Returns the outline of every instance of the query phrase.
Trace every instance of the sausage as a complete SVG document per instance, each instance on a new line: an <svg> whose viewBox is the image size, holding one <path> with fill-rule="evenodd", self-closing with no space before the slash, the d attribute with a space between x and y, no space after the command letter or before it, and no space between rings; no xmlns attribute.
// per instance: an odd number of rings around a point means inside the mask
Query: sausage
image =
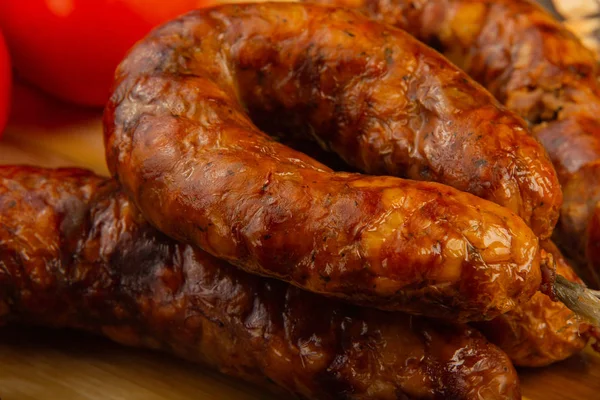
<svg viewBox="0 0 600 400"><path fill-rule="evenodd" d="M600 199L600 87L597 78L599 74L596 58L574 35L541 7L533 2L524 0L308 0L312 2L357 8L372 18L404 29L419 39L436 48L484 86L508 108L526 119L552 159L564 191L564 202L554 238L578 267L578 272L588 284L600 289L600 231L591 225L598 219L596 205Z"/></svg>
<svg viewBox="0 0 600 400"><path fill-rule="evenodd" d="M487 93L439 55L402 34L396 49L384 40L380 40L381 54L373 54L369 42L373 36L371 28L365 28L364 35L350 36L358 34L349 27L340 26L339 35L331 40L334 44L323 43L314 60L300 48L296 50L300 57L309 58L300 65L289 65L286 60L266 61L268 73L261 74L251 69L261 67L261 60L239 59L243 73L237 82L252 117L267 115L265 127L269 132L272 120L297 121L295 128L308 125L321 144L341 155L345 161L369 174L397 176L443 183L505 206L521 216L541 239L549 237L558 217L562 196L555 172L542 147L530 134L525 123L504 109ZM332 45L345 46L342 59ZM280 88L290 76L294 76L295 84ZM297 88L305 88L309 93L296 96ZM319 29L330 29L326 24Z"/></svg>
<svg viewBox="0 0 600 400"><path fill-rule="evenodd" d="M285 283L248 274L196 248L173 241L151 227L121 192L115 181L97 177L90 172L70 169L54 170L18 167L1 167L0 175L0 321L73 328L96 332L122 344L170 352L180 357L209 365L226 374L268 387L286 391L304 399L520 399L518 377L507 356L474 329L465 325L359 308L305 292Z"/></svg>
<svg viewBox="0 0 600 400"><path fill-rule="evenodd" d="M471 323L486 336L486 338L506 352L514 365L524 367L541 367L563 360L581 351L592 338L599 339L599 333L587 319L579 315L562 302L550 297L547 293L537 292L532 298L504 314L497 316L494 320ZM314 145L310 146L306 141L298 138L281 137L287 144L296 149L302 148L303 152L317 159L336 170L351 170L354 167L342 164L334 153L326 153L319 147ZM549 240L540 241L540 250L551 254L550 262L555 268L555 273L572 282L584 284L554 243Z"/></svg>
<svg viewBox="0 0 600 400"><path fill-rule="evenodd" d="M560 229L557 233L557 240L567 254L571 256L579 267L578 272L590 287L600 288L600 231L599 227L600 215L599 210L600 202L600 151L597 160L585 164L565 181L564 188L565 197L569 201L563 206L560 222ZM600 146L600 139L592 137L594 141L598 140ZM577 153L577 147L572 149ZM566 144L571 143L570 139Z"/></svg>
<svg viewBox="0 0 600 400"><path fill-rule="evenodd" d="M336 24L335 28L340 30L335 36L321 31L330 29L326 20L316 34L299 35L293 57L272 59L269 55L278 52L276 31L290 31L289 27L272 26L274 35L257 44L243 44L253 56L233 54L237 89L254 120L261 119L267 132L281 119L288 122L294 130L307 125L320 144L338 153L348 163L369 174L398 176L419 180L437 181L477 195L507 207L522 217L542 239L549 237L558 218L562 195L555 172L543 148L530 134L525 123L504 109L491 96L444 59L404 35L396 49L384 40L370 44L373 35L370 28L366 28L363 35L353 31L352 27ZM323 38L316 51L315 42L317 37Z"/></svg>
<svg viewBox="0 0 600 400"><path fill-rule="evenodd" d="M484 114L497 117L496 130L512 137L521 149L533 149L535 141L519 129L520 120L496 106L491 96L446 61L399 30L377 24L351 11L296 4L252 4L224 6L193 12L167 24L136 45L118 69L115 90L105 112L105 139L108 167L148 221L175 240L190 243L249 272L281 279L305 289L363 305L461 321L488 319L505 312L531 297L541 284L537 238L522 220L506 208L440 184L335 172L316 161L273 140L254 126L243 106L277 86L282 106L292 109L310 109L311 126L318 126L314 120L347 122L344 110L331 113L331 96L336 92L342 104L357 95L369 97L374 111L398 98L398 110L413 115L401 91L406 71L412 95L435 108L445 122L452 123L459 107L474 118L471 105ZM530 169L514 162L514 176L528 176ZM416 121L437 120L432 113L415 113ZM503 143L499 136L482 135L479 140ZM454 151L448 169L462 161ZM371 58L360 56L362 48L374 51ZM551 190L542 178L535 189ZM269 82L266 89L247 80ZM388 90L394 81L398 84L398 93ZM501 159L492 171L504 171ZM473 124L493 125L488 119ZM460 146L470 154L472 147ZM431 104L437 97L440 107Z"/></svg>
<svg viewBox="0 0 600 400"><path fill-rule="evenodd" d="M526 303L490 321L475 323L476 327L492 342L496 344L507 353L515 365L529 367L539 367L563 360L581 351L589 341L591 337L597 337L597 333L586 321L578 317L562 302L553 300L545 294L538 292ZM556 272L570 281L578 283L583 283L557 248L551 241L541 241L541 247L553 255L556 265Z"/></svg>
<svg viewBox="0 0 600 400"><path fill-rule="evenodd" d="M597 67L593 53L584 47L576 37L538 4L527 0L308 0L312 2L357 8L372 18L403 29L441 52L454 63L487 88L499 101L534 125L555 120L563 110L559 105L572 99L575 94L569 89L576 88L580 91L586 86L592 89L580 92L590 94L595 91ZM562 166L560 161L556 166L560 173Z"/></svg>
<svg viewBox="0 0 600 400"><path fill-rule="evenodd" d="M600 209L596 207L600 196L600 94L597 80L598 68L595 56L569 31L538 5L526 0L393 0L318 0L313 2L358 8L370 17L406 30L425 43L432 45L484 86L508 108L526 119L547 150L556 168L564 190L564 204L555 238L580 267L577 271L593 286L600 285L600 220ZM580 320L561 302L553 302L544 293L536 293L529 302L487 323L477 325L491 340L505 350L517 366L540 366L566 358L584 347L591 333L589 326ZM554 255L559 274L574 282L582 283L555 246L546 240L541 246Z"/></svg>

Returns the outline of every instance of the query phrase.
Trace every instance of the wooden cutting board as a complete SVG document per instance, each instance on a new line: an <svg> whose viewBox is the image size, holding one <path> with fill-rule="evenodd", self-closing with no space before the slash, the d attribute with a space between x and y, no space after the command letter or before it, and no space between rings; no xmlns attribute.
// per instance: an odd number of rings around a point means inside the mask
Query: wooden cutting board
<svg viewBox="0 0 600 400"><path fill-rule="evenodd" d="M84 399L95 400L128 400L231 399L242 400L273 399L271 395L238 381L170 356L137 349L126 348L112 343L105 339L71 331L54 331L41 329L8 327L0 329L0 400ZM78 109L48 98L27 87L16 86L12 121L0 145L0 164L23 163L47 166L78 166L91 169L100 174L108 175L104 161L100 112ZM600 357L590 351L548 368L525 369L520 372L525 399L534 400L600 399Z"/></svg>

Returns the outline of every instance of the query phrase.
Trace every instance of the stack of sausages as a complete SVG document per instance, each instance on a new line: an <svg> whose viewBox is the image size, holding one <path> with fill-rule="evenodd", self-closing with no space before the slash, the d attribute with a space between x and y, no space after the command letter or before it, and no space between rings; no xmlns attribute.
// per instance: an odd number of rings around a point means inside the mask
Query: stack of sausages
<svg viewBox="0 0 600 400"><path fill-rule="evenodd" d="M600 93L594 56L543 10L525 0L320 0L330 6L290 3L228 5L192 12L157 29L133 48L117 70L113 95L104 113L106 156L113 178L105 179L83 170L0 167L0 321L76 328L101 333L122 344L158 349L210 365L228 374L306 399L521 398L514 366L544 366L580 351L597 332L593 326L555 298L554 272L573 283L583 283L550 239L557 239L589 284L596 284L600 263Z"/></svg>

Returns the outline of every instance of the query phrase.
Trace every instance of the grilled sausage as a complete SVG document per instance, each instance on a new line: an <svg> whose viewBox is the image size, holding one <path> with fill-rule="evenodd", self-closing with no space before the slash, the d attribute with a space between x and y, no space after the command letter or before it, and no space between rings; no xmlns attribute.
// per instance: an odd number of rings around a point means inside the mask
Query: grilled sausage
<svg viewBox="0 0 600 400"><path fill-rule="evenodd" d="M365 100L374 111L398 101L395 111L406 116L407 127L438 120L440 132L456 121L454 117L464 111L475 126L493 125L500 134L486 135L461 143L444 136L454 150L447 172L472 169L473 159L463 160L464 155L479 153L478 143L488 143L485 148L503 147L535 150L535 141L526 135L519 119L500 109L488 94L442 58L401 31L375 23L353 12L298 4L230 5L191 13L160 28L136 46L118 69L116 88L105 114L106 147L108 166L146 218L161 231L179 241L191 243L250 272L275 277L301 287L363 305L459 320L491 319L533 296L541 281L536 237L521 219L506 208L439 184L334 172L309 157L276 142L255 127L242 106L260 98L293 109L304 110L312 126L346 137L358 97ZM513 192L493 178L502 176L523 177L536 168L519 164L510 152L511 173L504 169L502 158L483 174L492 187L508 195ZM429 112L414 110L406 95L432 107ZM529 186L545 193L552 188L547 177ZM389 114L374 112L368 118L372 123L389 121ZM361 56L363 50L373 52L371 57ZM352 131L357 138L370 134ZM498 119L476 119L479 114Z"/></svg>
<svg viewBox="0 0 600 400"><path fill-rule="evenodd" d="M588 284L600 288L600 231L591 226L598 217L597 204L600 199L600 91L596 57L568 30L537 4L527 0L308 0L313 2L358 8L371 17L406 30L421 40L435 47L488 89L506 106L526 119L550 155L564 189L564 203L555 239L579 267L578 271Z"/></svg>
<svg viewBox="0 0 600 400"><path fill-rule="evenodd" d="M600 99L596 77L598 73L595 57L566 29L535 3L524 0L392 0L324 0L318 2L359 8L371 17L404 29L421 40L435 47L487 88L506 106L528 120L552 158L564 187L564 204L557 239L568 253L584 266L586 255L593 268L579 270L589 283L600 284L600 229L594 230L600 220L596 205L600 197ZM538 292L528 303L488 323L479 325L486 335L506 351L517 365L538 366L563 359L582 349L588 340L589 326L573 317L573 313L560 302L552 302L548 296ZM545 242L546 250L554 254L558 273L575 282L580 281L553 243Z"/></svg>
<svg viewBox="0 0 600 400"><path fill-rule="evenodd" d="M592 337L598 339L599 335L584 318L578 316L563 303L555 300L545 293L538 292L528 301L519 305L512 310L489 321L473 323L488 339L505 351L515 366L532 367L542 367L563 360L581 351ZM310 145L304 140L282 135L281 139L295 149L302 148L303 152L319 160L332 168L346 171L354 168L340 162L334 153L325 153L319 146ZM573 270L558 248L549 240L540 241L540 249L551 254L556 273L568 280L579 284L583 283Z"/></svg>
<svg viewBox="0 0 600 400"><path fill-rule="evenodd" d="M248 52L258 52L252 56L242 54L232 61L236 79L237 91L253 118L265 122L264 128L269 131L272 122L287 121L296 128L308 125L320 144L338 153L350 164L369 174L398 176L421 180L437 181L490 200L507 207L521 216L541 239L549 237L557 220L562 197L556 175L541 145L531 137L524 122L505 110L489 95L439 55L404 37L395 49L387 40L371 41L374 35L367 28L357 34L351 27L336 23L336 35L329 35L323 31L330 28L326 21L314 35L307 25L304 36L297 34L298 47L289 58L271 56L278 53L277 30L292 30L273 25L273 34L267 42L243 44Z"/></svg>
<svg viewBox="0 0 600 400"><path fill-rule="evenodd" d="M574 100L571 88L577 88L580 94L595 92L597 67L593 54L581 44L578 39L539 5L527 0L308 0L314 2L361 9L372 18L401 28L439 50L458 66L486 87L496 98L530 122L536 124L545 121L554 121L562 110L560 104ZM560 173L563 166L561 161L557 167Z"/></svg>
<svg viewBox="0 0 600 400"><path fill-rule="evenodd" d="M501 350L489 343L474 329L463 325L363 309L322 298L281 282L251 275L188 245L180 244L162 235L145 222L113 181L100 178L82 170L50 170L16 167L1 167L0 175L0 321L82 329L100 333L122 344L172 352L181 357L213 366L226 374L269 387L278 387L305 399L515 399L520 398L517 375L508 358Z"/></svg>
<svg viewBox="0 0 600 400"><path fill-rule="evenodd" d="M563 303L555 300L545 293L538 292L528 301L519 305L512 310L489 321L485 321L473 324L493 343L497 345L508 354L515 366L532 367L545 366L565 359L581 351L589 341L591 337L598 338L598 332L583 318L571 310ZM326 153L319 147L314 145L310 146L306 141L296 138L291 140L286 136L281 137L289 145L297 149L302 148L304 153L316 158L327 165L342 170L351 170L354 167L342 164L334 153ZM540 241L540 249L551 254L556 273L568 280L579 284L583 283L573 270L558 248L550 240Z"/></svg>
<svg viewBox="0 0 600 400"><path fill-rule="evenodd" d="M232 11L231 7L221 8L224 19L237 22L235 27L215 26L217 17L189 17L186 28L181 29L175 24L166 30L188 38L188 44L155 38L138 49L138 58L151 49L171 55L153 65L129 61L121 70L121 74L137 77L147 74L146 69L158 68L174 73L200 69L205 77L235 93L253 117L266 114L264 121L284 120L299 121L299 126L308 126L321 143L332 149L349 163L370 174L383 174L444 183L507 207L522 217L542 239L549 236L557 220L562 196L555 172L542 147L530 134L522 120L504 109L487 93L446 60L403 33L395 32L392 40L385 27L376 27L364 20L362 28L350 26L348 17L341 11L335 23L328 20L329 9L304 11L299 5L284 5L285 11L277 9L271 13L268 26L250 11ZM218 43L201 43L203 56L177 57L199 44L197 34L208 26L229 34ZM231 44L231 51L221 55L231 64L226 66L211 59L211 46L228 48ZM312 16L326 20L319 27L311 21ZM222 79L224 74L234 76L234 80Z"/></svg>
<svg viewBox="0 0 600 400"><path fill-rule="evenodd" d="M490 341L496 344L507 353L515 365L530 367L540 367L565 359L581 351L590 340L590 336L597 337L597 333L583 320L579 318L561 302L553 300L545 294L538 292L527 302L505 314L497 317L491 321L477 323L476 327L482 331ZM572 282L582 283L556 246L551 241L542 241L542 246L545 250L552 254L556 263L556 272Z"/></svg>

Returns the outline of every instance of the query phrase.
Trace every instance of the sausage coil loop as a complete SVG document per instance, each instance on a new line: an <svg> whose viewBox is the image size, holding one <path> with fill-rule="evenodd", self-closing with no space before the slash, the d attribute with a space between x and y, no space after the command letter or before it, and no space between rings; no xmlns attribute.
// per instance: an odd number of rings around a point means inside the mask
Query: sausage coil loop
<svg viewBox="0 0 600 400"><path fill-rule="evenodd" d="M160 28L136 45L118 69L115 89L105 113L105 142L109 168L147 220L171 238L192 244L247 271L284 280L302 288L359 304L463 321L488 319L510 310L533 295L541 283L537 236L512 210L517 212L542 236L549 235L561 200L555 173L539 143L529 135L522 120L501 107L486 91L438 54L403 32L374 22L353 11L300 4L251 4L222 6L190 13ZM280 144L254 126L249 114L282 110L301 116L316 136L358 167L364 167L391 142L399 144L390 154L405 152L407 166L428 174L447 175L443 182L498 202L509 209L441 184L335 172L305 155ZM546 210L544 219L536 216L540 206ZM467 141L453 141L454 133ZM495 154L493 166L485 163Z"/></svg>

